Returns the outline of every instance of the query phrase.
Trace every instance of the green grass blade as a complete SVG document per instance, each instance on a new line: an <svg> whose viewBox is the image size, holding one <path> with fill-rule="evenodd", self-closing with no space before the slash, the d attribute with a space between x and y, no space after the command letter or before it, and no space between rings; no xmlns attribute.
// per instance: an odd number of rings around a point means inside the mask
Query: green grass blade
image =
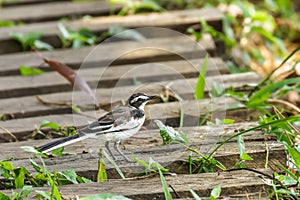
<svg viewBox="0 0 300 200"><path fill-rule="evenodd" d="M300 115L295 115L297 116L292 116L274 121L253 127L239 132L238 133L233 135L222 142L209 154L208 158L212 156L215 152L225 144L227 143L236 137L239 137L237 136L242 135L248 132L256 130L267 127L271 125L279 124L285 122L289 121L290 122L296 121L300 119Z"/></svg>
<svg viewBox="0 0 300 200"><path fill-rule="evenodd" d="M299 45L292 51L294 52L292 52L283 60L281 64L269 73L255 88L250 92L248 96L249 98L263 85L268 81L270 80L271 76L287 62L296 52L300 50L300 45Z"/></svg>
<svg viewBox="0 0 300 200"><path fill-rule="evenodd" d="M215 200L220 196L221 192L221 188L218 184L218 186L214 187L212 191L211 190L210 198L211 200Z"/></svg>
<svg viewBox="0 0 300 200"><path fill-rule="evenodd" d="M195 200L201 200L201 199L196 192L191 189L189 189L190 192Z"/></svg>
<svg viewBox="0 0 300 200"><path fill-rule="evenodd" d="M199 74L198 79L196 86L195 93L194 92L195 99L202 99L204 98L205 86L206 73L207 69L208 58L208 54L206 54L204 61L203 61L201 69Z"/></svg>
<svg viewBox="0 0 300 200"><path fill-rule="evenodd" d="M291 84L296 84L300 82L300 78L289 78L291 79L287 79L271 84L266 86L262 88L251 96L246 104L246 105L250 107L254 107L259 105L269 98L271 96L271 92L272 93L286 85Z"/></svg>
<svg viewBox="0 0 300 200"><path fill-rule="evenodd" d="M126 179L124 175L119 167L113 159L107 154L105 150L100 150L103 152L101 152L112 164L115 168L118 173L121 177L122 179Z"/></svg>
<svg viewBox="0 0 300 200"><path fill-rule="evenodd" d="M168 186L161 170L160 169L159 167L158 170L160 177L164 192L165 198L167 200L172 200L172 197L170 192L168 188Z"/></svg>

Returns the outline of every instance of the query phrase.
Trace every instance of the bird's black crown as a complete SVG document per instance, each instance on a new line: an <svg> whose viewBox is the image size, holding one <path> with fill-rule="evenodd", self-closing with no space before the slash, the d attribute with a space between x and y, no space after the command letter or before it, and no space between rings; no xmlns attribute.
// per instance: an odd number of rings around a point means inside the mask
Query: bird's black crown
<svg viewBox="0 0 300 200"><path fill-rule="evenodd" d="M128 100L127 104L129 104L129 105L134 107L139 108L143 105L145 105L145 103L152 99L156 98L156 96L149 96L145 94L141 93L137 93L130 96L130 98Z"/></svg>

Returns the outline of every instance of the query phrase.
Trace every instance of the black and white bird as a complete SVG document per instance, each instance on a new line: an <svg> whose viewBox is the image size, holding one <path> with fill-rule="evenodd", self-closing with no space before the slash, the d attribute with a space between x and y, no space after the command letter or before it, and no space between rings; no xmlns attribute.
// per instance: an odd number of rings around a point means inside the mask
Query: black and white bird
<svg viewBox="0 0 300 200"><path fill-rule="evenodd" d="M158 96L149 96L145 94L141 93L137 93L130 96L130 97L125 105L112 110L105 115L101 117L97 120L83 128L78 130L78 133L72 136L66 137L38 147L38 150L45 153L64 146L72 144L85 139L91 138L100 139L105 141L105 146L113 158L116 159L109 147L109 142L114 142L114 147L116 151L120 154L128 161L131 160L121 152L119 148L119 145L121 141L126 139L137 133L143 124L145 120L145 116L144 107L150 100L158 98Z"/></svg>

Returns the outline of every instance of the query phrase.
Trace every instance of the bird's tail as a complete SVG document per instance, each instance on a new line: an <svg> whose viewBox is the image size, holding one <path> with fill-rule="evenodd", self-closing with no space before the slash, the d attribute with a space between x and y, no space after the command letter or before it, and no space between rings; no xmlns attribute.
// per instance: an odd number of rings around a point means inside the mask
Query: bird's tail
<svg viewBox="0 0 300 200"><path fill-rule="evenodd" d="M55 149L69 145L75 143L84 139L86 139L87 136L84 134L82 134L78 133L80 134L75 134L75 135L60 139L57 140L46 144L39 147L37 149L42 152L46 153Z"/></svg>

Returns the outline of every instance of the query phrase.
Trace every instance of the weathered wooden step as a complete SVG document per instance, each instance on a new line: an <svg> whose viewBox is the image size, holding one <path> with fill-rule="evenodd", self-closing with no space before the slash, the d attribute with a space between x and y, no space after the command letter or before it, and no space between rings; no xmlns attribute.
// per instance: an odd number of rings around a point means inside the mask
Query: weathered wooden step
<svg viewBox="0 0 300 200"><path fill-rule="evenodd" d="M169 188L173 198L179 197L184 199L193 197L191 196L190 189L196 192L200 196L209 198L211 190L218 185L222 188L221 196L225 198L235 199L235 197L241 196L247 198L249 194L255 193L259 195L252 199L257 199L258 196L263 198L267 196L267 191L270 187L262 179L260 175L247 171L233 171L231 172L210 173L202 174L182 175L182 174L171 176L165 175L166 183L173 188ZM162 185L159 176L122 180L110 180L104 183L96 183L62 186L58 188L64 198L75 198L87 196L92 194L111 193L120 194L133 199L140 200L165 199ZM37 188L35 189L49 192L52 188L43 187L45 188ZM271 174L270 170L260 169L259 171L267 174ZM5 191L0 191L7 194L11 194L10 190ZM34 194L33 192L29 198L34 198ZM176 191L177 195L173 192Z"/></svg>
<svg viewBox="0 0 300 200"><path fill-rule="evenodd" d="M142 14L122 17L118 16L93 18L89 20L78 20L64 23L65 26L77 30L84 27L89 29L97 34L100 34L108 30L111 25L117 25L128 28L147 27L162 27L169 28L183 32L185 32L188 26L198 24L202 20L206 21L217 29L221 31L221 24L222 14L216 8L206 8L204 9L187 10L179 11L174 11L162 13L158 13ZM20 26L0 29L0 39L1 43L0 50L0 54L17 52L21 50L21 46L14 41L8 36L12 32L20 32L25 34L31 32L40 31L44 32L42 40L49 43L55 47L60 47L61 43L58 37L59 31L57 26L57 22L49 22L45 23L41 23L29 24L25 26ZM160 31L147 29L142 33L147 37L172 37L168 31Z"/></svg>
<svg viewBox="0 0 300 200"><path fill-rule="evenodd" d="M90 67L106 67L110 65L127 64L132 64L173 60L180 60L203 57L208 53L213 57L215 50L215 45L211 36L209 35L204 35L203 39L198 42L194 42L190 37L181 35L180 37L157 38L147 39L143 41L130 41L115 43L104 43L97 46L92 46L75 49L65 49L45 52L41 52L42 56L50 60L55 60L74 67L78 68L82 65L87 68ZM4 55L0 55L0 75L6 75L19 74L19 67L22 65L32 67L39 67L43 62L36 53L32 52L19 53Z"/></svg>
<svg viewBox="0 0 300 200"><path fill-rule="evenodd" d="M0 16L1 20L8 21L36 22L44 21L57 20L64 17L74 18L75 17L81 17L85 15L97 16L102 15L107 15L111 12L112 6L107 2L103 0L95 0L97 1L85 2L76 2L69 1L58 2L60 1L54 2L46 2L37 4L9 7L5 7L1 9ZM116 9L121 7L116 5Z"/></svg>
<svg viewBox="0 0 300 200"><path fill-rule="evenodd" d="M244 123L239 123L224 125L199 126L193 127L185 127L181 128L185 133L189 135L192 140L197 140L211 147L224 140L236 133L239 130L246 129L259 125L255 122L242 122ZM16 142L8 143L2 143L0 146L0 160L12 158L16 160L26 159L33 154L20 150L20 146L37 146L51 142L58 139L44 139L42 140L32 140ZM146 147L160 146L162 142L161 138L157 129L150 130L146 130L145 131L143 127L138 133L124 142L127 148L125 149L134 149L137 145L142 144ZM93 145L94 141L92 140L87 140L84 142L79 142L71 145L65 148L65 152L73 154L81 154L85 148L95 152L99 150L99 145ZM252 131L248 133L243 136L244 141L256 141L271 140L275 138L264 135L261 131L257 130L258 131ZM209 150L208 149L198 147L204 152ZM237 141L235 139L231 141Z"/></svg>
<svg viewBox="0 0 300 200"><path fill-rule="evenodd" d="M25 5L34 4L45 3L57 1L72 1L70 0L19 0L15 1L5 1L1 3L2 7L7 7L16 6Z"/></svg>
<svg viewBox="0 0 300 200"><path fill-rule="evenodd" d="M100 88L95 91L96 96L101 105L108 105L113 102L120 100L126 101L129 95L135 92L145 92L151 94L164 94L165 89L169 85L169 90L174 92L184 99L193 99L197 78L182 79L162 82L155 82L151 84L130 86L126 86L111 88ZM24 97L5 99L0 99L0 113L8 119L13 118L20 118L44 115L57 114L71 113L72 111L68 105L45 105L38 101L35 96L28 96ZM232 74L216 76L207 76L205 91L208 92L212 90L214 81L223 84L220 86L226 89L234 87L238 90L247 91L246 84L255 84L261 79L257 74L250 72L251 73L237 74ZM60 93L55 93L44 95L40 95L40 98L48 102L64 103L73 103L78 106L83 108L83 110L90 110L94 108L90 106L92 102L86 94L82 92L76 91ZM139 81L143 81L140 78Z"/></svg>
<svg viewBox="0 0 300 200"><path fill-rule="evenodd" d="M146 161L151 157L158 162L168 167L172 172L181 173L188 173L185 167L180 168L183 160L188 158L191 152L184 147L178 144L162 145L162 140L158 129L149 131L141 131L124 142L126 150L122 150L130 157L133 156ZM86 177L88 176L94 180L97 169L98 155L99 148L104 148L104 143L99 140L95 143L95 139L89 139L70 145L65 148L65 152L72 154L67 156L44 159L48 169L52 171L57 170L62 171L66 169L73 169ZM276 138L265 135L260 131L254 131L244 135L246 152L255 160L244 163L250 168L263 168L267 162L268 166L274 169L278 163L284 164L285 158L285 152L284 147L276 142ZM246 127L253 127L253 123L238 124L219 126L187 127L180 129L185 132L189 140L188 146L199 151L203 155L207 155L216 147L218 143L235 134L237 130ZM3 148L3 153L0 160L10 159L15 167L23 166L34 173L34 170L30 163L28 158L33 154L24 152L19 147L26 145L38 146L49 142L49 140L41 141L35 141L14 143L10 143L10 146L6 145L7 149ZM239 152L236 140L232 140L221 147L213 156L225 166L231 168L239 159ZM117 163L128 176L134 176L143 170L137 163L128 163L116 154L121 160ZM109 171L111 178L118 178L118 175L114 173L113 165L106 161L107 167ZM270 154L266 163L266 157L267 152ZM35 158L36 162L40 163L39 158ZM194 159L200 156L193 154ZM85 151L91 153L81 153Z"/></svg>
<svg viewBox="0 0 300 200"><path fill-rule="evenodd" d="M223 111L230 105L235 104L237 101L227 98L213 103L212 104L211 99L205 99L197 101L196 100L179 102L173 102L160 104L156 104L150 105L146 107L147 116L151 119L173 120L175 118L176 123L175 124L179 125L179 118L182 110L184 110L184 115L186 119L184 122L184 125L197 125L200 116L205 114L208 111L212 109ZM0 121L0 126L6 129L16 136L19 140L25 137L31 136L36 127L39 127L42 121L45 120L52 121L62 126L82 126L88 124L89 121L93 121L106 113L106 111L100 110L95 112L91 111L87 112L83 112L84 115L74 114L65 114L55 115L39 116L28 118L17 119L5 121ZM14 139L4 130L0 128L0 141L14 141Z"/></svg>
<svg viewBox="0 0 300 200"><path fill-rule="evenodd" d="M81 69L78 73L80 77L87 81L92 88L106 88L120 86L133 85L135 80L141 82L141 83L169 81L186 78L197 77L203 63L203 59L194 59L189 61L182 61L160 62L145 64L126 65L113 67L101 67L88 69L86 68ZM30 77L26 76L8 76L0 78L0 98L8 98L13 97L33 95L47 93L67 91L73 90L73 86L64 78L56 72L50 72L37 76ZM229 71L222 60L217 58L210 60L208 65L207 76L226 74L230 72ZM13 82L9 80L14 80Z"/></svg>
<svg viewBox="0 0 300 200"><path fill-rule="evenodd" d="M25 97L12 99L4 99L0 100L1 104L1 113L10 118L10 115L17 118L28 117L39 115L44 115L64 113L70 113L71 109L67 106L44 105L33 96L29 97ZM138 86L117 87L112 89L99 89L96 91L96 95L102 105L109 104L122 98L125 102L129 94L139 91L145 92L151 94L163 94L164 87L161 85L167 85L169 82L164 82L147 85L142 87ZM41 96L43 100L50 102L72 102L81 107L88 107L91 103L90 99L86 95L85 93L80 92L57 93ZM233 86L237 88L242 88L245 84L256 83L260 78L253 73L238 74L222 75L224 89ZM175 80L169 89L185 99L190 99L193 97L194 89L197 79L188 79L184 80ZM212 77L207 77L207 84L206 91L210 91L212 88L213 80L221 81L219 76L214 76ZM1 123L3 127L13 128L13 122L6 121ZM209 101L204 101L203 103L207 102L207 106L215 105ZM31 124L29 118L25 124ZM224 101L217 98L214 100ZM92 110L91 106L88 110ZM12 122L12 126L8 124ZM45 116L41 118L48 118ZM165 106L166 104L160 104Z"/></svg>

